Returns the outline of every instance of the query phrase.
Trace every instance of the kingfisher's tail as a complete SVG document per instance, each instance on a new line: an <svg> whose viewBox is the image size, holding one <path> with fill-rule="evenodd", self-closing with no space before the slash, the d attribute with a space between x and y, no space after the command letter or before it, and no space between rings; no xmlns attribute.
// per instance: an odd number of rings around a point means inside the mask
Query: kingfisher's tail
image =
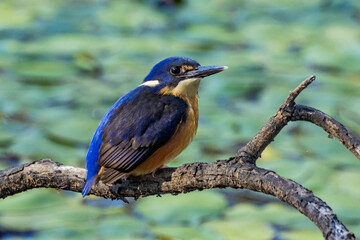
<svg viewBox="0 0 360 240"><path fill-rule="evenodd" d="M94 184L97 184L99 181L101 176L102 176L104 170L104 166L103 168L102 166L97 175L93 176L89 179L88 178L82 190L82 194L84 198L89 192Z"/></svg>
<svg viewBox="0 0 360 240"><path fill-rule="evenodd" d="M92 185L93 185L95 180L97 176L96 175L87 180L82 190L82 196L84 197L88 194L91 189Z"/></svg>

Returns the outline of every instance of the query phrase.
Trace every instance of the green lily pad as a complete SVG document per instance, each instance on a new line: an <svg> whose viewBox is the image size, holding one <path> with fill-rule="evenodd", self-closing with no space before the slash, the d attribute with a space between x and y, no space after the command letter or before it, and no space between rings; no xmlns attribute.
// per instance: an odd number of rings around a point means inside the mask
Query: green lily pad
<svg viewBox="0 0 360 240"><path fill-rule="evenodd" d="M58 121L54 121L49 124L45 129L45 135L51 140L58 143L71 146L75 146L78 144L86 144L90 142L93 134L95 131L97 124L98 126L98 121L92 119L86 118L79 119L75 118L68 118L66 119L62 119Z"/></svg>
<svg viewBox="0 0 360 240"><path fill-rule="evenodd" d="M342 169L335 172L330 176L330 180L332 184L336 190L354 198L359 200L360 202L360 193L358 190L360 182L360 165L358 168L346 169Z"/></svg>
<svg viewBox="0 0 360 240"><path fill-rule="evenodd" d="M8 132L4 131L3 132L0 128L0 146L8 146L13 141L14 135Z"/></svg>
<svg viewBox="0 0 360 240"><path fill-rule="evenodd" d="M267 204L263 206L255 206L252 204L246 204L242 203L236 205L225 212L226 219L234 220L239 219L247 219L253 221L257 221L260 219L265 222L289 228L316 229L316 226L309 220L299 212L290 206L283 204L277 203L273 203Z"/></svg>
<svg viewBox="0 0 360 240"><path fill-rule="evenodd" d="M360 209L356 206L358 206L359 200L358 198L350 197L354 194L348 195L343 191L339 192L339 190L335 189L334 186L329 184L321 190L318 194L333 210L337 215L337 216L345 222L351 222L358 218L360 215Z"/></svg>
<svg viewBox="0 0 360 240"><path fill-rule="evenodd" d="M320 231L315 231L293 230L280 234L287 239L292 240L297 240L310 239L319 240L324 239Z"/></svg>
<svg viewBox="0 0 360 240"><path fill-rule="evenodd" d="M167 225L163 226L154 226L149 228L149 231L157 236L158 238L163 239L184 239L193 240L202 239L215 240L224 239L222 235L222 234L217 233L216 231L209 228L194 227L194 228L190 227L176 226L172 226Z"/></svg>
<svg viewBox="0 0 360 240"><path fill-rule="evenodd" d="M46 230L60 228L73 228L76 226L82 225L85 221L91 222L91 216L102 214L101 213L100 209L86 207L81 205L79 201L72 198L68 198L52 189L50 190L39 189L26 192L26 194L19 194L4 200L0 207L0 211L5 214L0 220L1 225L15 229L19 229ZM48 213L48 209L52 209L51 214ZM69 208L68 206L73 206L73 208Z"/></svg>
<svg viewBox="0 0 360 240"><path fill-rule="evenodd" d="M273 236L273 232L268 225L260 220L247 220L245 217L244 219L230 220L217 220L208 222L204 224L204 227L211 229L223 235L224 237L223 239L231 240L244 239L254 239L265 240L269 239Z"/></svg>
<svg viewBox="0 0 360 240"><path fill-rule="evenodd" d="M116 238L120 236L122 237L131 236L141 236L145 229L145 224L139 220L138 220L133 217L124 215L121 215L117 216L109 216L104 219L99 223L97 227L99 234L101 238L106 237L111 237Z"/></svg>
<svg viewBox="0 0 360 240"><path fill-rule="evenodd" d="M128 29L149 28L153 28L157 29L165 27L164 22L164 16L161 12L153 11L142 4L135 2L122 2L113 1L108 8L100 10L97 15L102 22L111 26L116 26Z"/></svg>
<svg viewBox="0 0 360 240"><path fill-rule="evenodd" d="M42 85L56 85L62 83L70 77L74 75L74 70L72 66L67 63L62 62L38 61L40 62L30 61L16 66L15 72L18 74L23 82Z"/></svg>
<svg viewBox="0 0 360 240"><path fill-rule="evenodd" d="M34 129L30 129L30 130L22 132L21 135L16 136L16 142L9 147L8 151L15 154L26 157L30 157L29 161L30 160L36 160L44 158L50 158L56 161L72 165L74 164L75 160L85 159L86 154L85 149L76 148L69 146L58 144L48 139L39 131Z"/></svg>
<svg viewBox="0 0 360 240"><path fill-rule="evenodd" d="M86 51L92 53L100 52L106 50L110 50L114 48L119 42L119 38L105 38L74 33L74 34L65 33L60 35L52 36L48 36L41 38L37 41L33 41L25 44L20 42L12 42L8 44L8 48L10 52L17 53L27 54L31 55L36 54L45 54L49 55L56 54L66 54L71 55L76 53L80 51Z"/></svg>
<svg viewBox="0 0 360 240"><path fill-rule="evenodd" d="M164 195L161 198L157 197L149 197L144 199L140 199L136 205L136 210L148 219L148 220L162 223L166 223L187 222L198 223L201 219L215 217L226 207L226 201L222 195L214 191L208 191L198 192L194 192L186 194L181 194L176 196Z"/></svg>
<svg viewBox="0 0 360 240"><path fill-rule="evenodd" d="M24 27L28 25L32 19L31 13L23 9L19 12L19 9L14 5L9 2L1 2L0 5L0 29L15 28L19 28Z"/></svg>

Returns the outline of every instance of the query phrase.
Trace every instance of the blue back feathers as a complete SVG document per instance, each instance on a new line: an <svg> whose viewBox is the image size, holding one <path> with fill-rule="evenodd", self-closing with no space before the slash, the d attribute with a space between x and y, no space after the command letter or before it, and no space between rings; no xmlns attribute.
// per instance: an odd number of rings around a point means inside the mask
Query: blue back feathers
<svg viewBox="0 0 360 240"><path fill-rule="evenodd" d="M171 95L164 95L158 94L156 88L152 88L147 86L139 86L125 95L117 101L103 118L100 123L92 139L86 159L87 176L87 180L81 195L86 196L90 190L102 165L109 166L118 166L117 170L124 172L129 172L140 164L173 136L179 124L185 122L188 107L186 103L181 99ZM141 151L141 157L132 159L130 163L128 163L127 168L122 168L121 159L112 159L104 161L102 158L103 151L101 150L103 143L109 143L116 149L113 151L125 151L126 146L132 145L133 151ZM112 161L120 161L116 164Z"/></svg>
<svg viewBox="0 0 360 240"><path fill-rule="evenodd" d="M90 190L94 182L101 167L98 161L100 147L102 143L102 139L104 131L110 120L112 116L116 113L116 109L121 108L121 106L132 100L131 99L137 95L131 93L137 89L134 89L124 96L117 101L109 110L102 119L97 128L90 143L90 144L86 158L87 179L85 184L82 190L82 196L86 196Z"/></svg>

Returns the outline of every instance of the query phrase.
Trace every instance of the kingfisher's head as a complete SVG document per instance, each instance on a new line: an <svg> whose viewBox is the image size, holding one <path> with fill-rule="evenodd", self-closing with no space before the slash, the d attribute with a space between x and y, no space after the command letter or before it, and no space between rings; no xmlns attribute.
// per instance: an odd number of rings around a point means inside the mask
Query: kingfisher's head
<svg viewBox="0 0 360 240"><path fill-rule="evenodd" d="M146 76L142 85L156 88L160 93L167 94L172 94L176 96L196 96L198 91L199 84L201 79L207 76L218 73L226 69L226 66L200 66L200 64L194 60L188 58L180 57L170 57L161 61L155 65L147 76Z"/></svg>

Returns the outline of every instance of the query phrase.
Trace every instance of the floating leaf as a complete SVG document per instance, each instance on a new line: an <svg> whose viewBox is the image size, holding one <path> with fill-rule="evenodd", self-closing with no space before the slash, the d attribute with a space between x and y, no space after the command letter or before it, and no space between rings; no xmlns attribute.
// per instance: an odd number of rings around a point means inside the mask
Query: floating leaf
<svg viewBox="0 0 360 240"><path fill-rule="evenodd" d="M32 62L28 62L21 64L17 65L15 71L20 77L24 82L42 85L54 85L59 84L67 80L70 76L74 75L74 70L71 65L66 63L45 61L41 62L30 61Z"/></svg>
<svg viewBox="0 0 360 240"><path fill-rule="evenodd" d="M202 239L215 240L224 239L222 235L213 230L209 228L204 228L196 227L196 228L177 226L172 226L167 225L163 226L158 226L150 227L149 231L159 237L161 239L187 239L191 240Z"/></svg>
<svg viewBox="0 0 360 240"><path fill-rule="evenodd" d="M314 230L314 231L299 230L297 231L290 231L280 234L283 236L287 239L294 240L299 240L308 239L319 240L323 239L323 238L322 234L318 231Z"/></svg>
<svg viewBox="0 0 360 240"><path fill-rule="evenodd" d="M98 121L87 118L81 118L83 119L75 118L69 118L65 119L61 119L57 121L54 121L45 128L45 132L47 137L53 141L62 144L66 145L75 146L78 144L85 144L89 143L98 123Z"/></svg>
<svg viewBox="0 0 360 240"><path fill-rule="evenodd" d="M194 192L177 196L165 195L160 198L156 197L151 197L139 200L136 206L136 210L141 214L145 216L148 220L163 223L173 223L186 221L187 222L197 223L204 218L215 217L226 207L226 201L222 195L214 191L205 191L201 192Z"/></svg>
<svg viewBox="0 0 360 240"><path fill-rule="evenodd" d="M273 236L273 232L267 224L259 220L257 221L252 220L248 220L246 219L228 220L221 220L211 221L204 224L204 227L206 227L216 231L224 236L223 240L224 239L230 240L245 239L254 239L265 240L269 239ZM261 229L261 231L258 230Z"/></svg>

